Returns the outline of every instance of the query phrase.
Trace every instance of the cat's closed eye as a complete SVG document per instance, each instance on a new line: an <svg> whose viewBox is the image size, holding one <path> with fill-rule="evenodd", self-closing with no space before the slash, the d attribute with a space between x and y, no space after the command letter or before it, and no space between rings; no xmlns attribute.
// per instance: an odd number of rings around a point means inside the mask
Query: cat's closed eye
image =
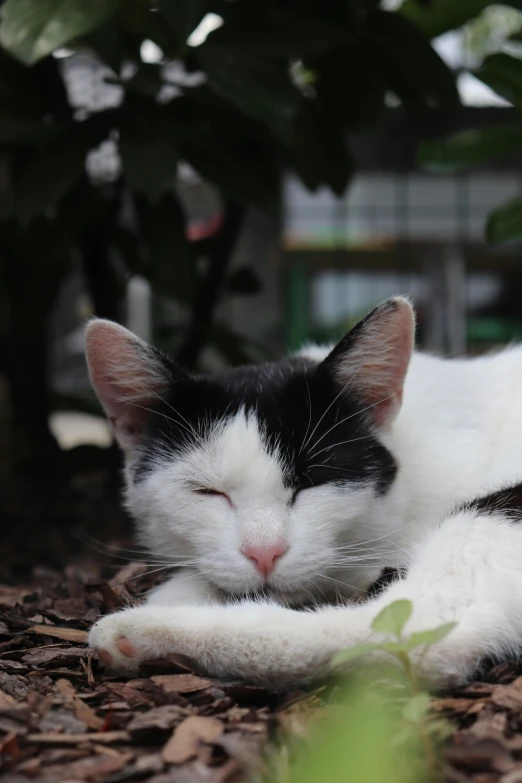
<svg viewBox="0 0 522 783"><path fill-rule="evenodd" d="M198 494L202 495L211 496L221 497L225 498L229 502L231 502L227 494L218 490L212 488L204 487L192 487L192 490Z"/></svg>

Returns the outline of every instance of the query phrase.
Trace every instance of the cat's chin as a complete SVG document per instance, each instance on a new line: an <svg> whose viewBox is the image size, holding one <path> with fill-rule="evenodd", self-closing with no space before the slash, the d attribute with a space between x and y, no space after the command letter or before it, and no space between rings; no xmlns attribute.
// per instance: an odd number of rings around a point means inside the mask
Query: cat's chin
<svg viewBox="0 0 522 783"><path fill-rule="evenodd" d="M277 588L267 585L255 590L245 591L232 591L217 587L218 591L225 603L231 603L246 600L261 601L267 601L295 609L304 609L327 605L344 604L348 602L358 602L357 594L341 596L336 592L324 590L314 592L308 587L293 589L285 589Z"/></svg>

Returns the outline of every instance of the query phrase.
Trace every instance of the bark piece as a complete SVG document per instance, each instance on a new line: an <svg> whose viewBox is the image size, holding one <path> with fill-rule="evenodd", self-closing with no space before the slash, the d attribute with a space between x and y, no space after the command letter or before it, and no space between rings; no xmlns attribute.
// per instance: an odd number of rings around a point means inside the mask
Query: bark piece
<svg viewBox="0 0 522 783"><path fill-rule="evenodd" d="M88 632L83 630L50 626L38 624L26 629L31 633L48 636L54 638L62 639L67 641L87 644L88 640Z"/></svg>
<svg viewBox="0 0 522 783"><path fill-rule="evenodd" d="M152 676L150 679L166 693L178 693L185 694L204 690L212 686L211 681L194 674L169 674L167 675L160 675Z"/></svg>
<svg viewBox="0 0 522 783"><path fill-rule="evenodd" d="M211 718L194 715L187 718L175 729L173 734L162 750L162 758L166 763L181 764L197 756L201 744L212 744L220 737L224 730L223 722L215 718Z"/></svg>

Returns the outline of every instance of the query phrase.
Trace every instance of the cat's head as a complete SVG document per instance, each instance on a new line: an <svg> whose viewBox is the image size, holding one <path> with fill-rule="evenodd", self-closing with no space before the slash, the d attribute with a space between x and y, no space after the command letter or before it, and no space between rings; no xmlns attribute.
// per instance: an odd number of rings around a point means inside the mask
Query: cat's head
<svg viewBox="0 0 522 783"><path fill-rule="evenodd" d="M414 316L407 299L391 298L359 323L322 361L312 357L315 351L271 364L236 368L208 376L189 375L120 325L104 320L91 320L86 333L87 354L92 382L125 457L127 506L138 522L141 538L153 554L174 564L190 564L216 586L233 595L267 590L295 601L335 591L341 582L365 588L382 567L373 557L388 532L385 522L373 522L372 506L389 491L398 467L385 444L387 431L400 409L404 380L413 347Z"/></svg>

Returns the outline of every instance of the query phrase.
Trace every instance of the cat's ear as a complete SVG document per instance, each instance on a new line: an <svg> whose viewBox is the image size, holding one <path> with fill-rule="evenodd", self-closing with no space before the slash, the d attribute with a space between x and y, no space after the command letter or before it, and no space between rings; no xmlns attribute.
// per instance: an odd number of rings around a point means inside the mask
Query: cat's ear
<svg viewBox="0 0 522 783"><path fill-rule="evenodd" d="M413 309L409 301L402 297L395 297L388 300L374 310L351 330L330 353L322 365L343 392L356 394L367 409L368 415L378 427L385 427L393 421L401 407L404 383L414 344L415 319Z"/></svg>
<svg viewBox="0 0 522 783"><path fill-rule="evenodd" d="M108 418L117 442L126 454L130 454L141 439L147 419L152 414L151 410L168 391L173 379L171 366L157 351L121 325L104 319L93 319L87 326L85 336L87 361L92 384Z"/></svg>

